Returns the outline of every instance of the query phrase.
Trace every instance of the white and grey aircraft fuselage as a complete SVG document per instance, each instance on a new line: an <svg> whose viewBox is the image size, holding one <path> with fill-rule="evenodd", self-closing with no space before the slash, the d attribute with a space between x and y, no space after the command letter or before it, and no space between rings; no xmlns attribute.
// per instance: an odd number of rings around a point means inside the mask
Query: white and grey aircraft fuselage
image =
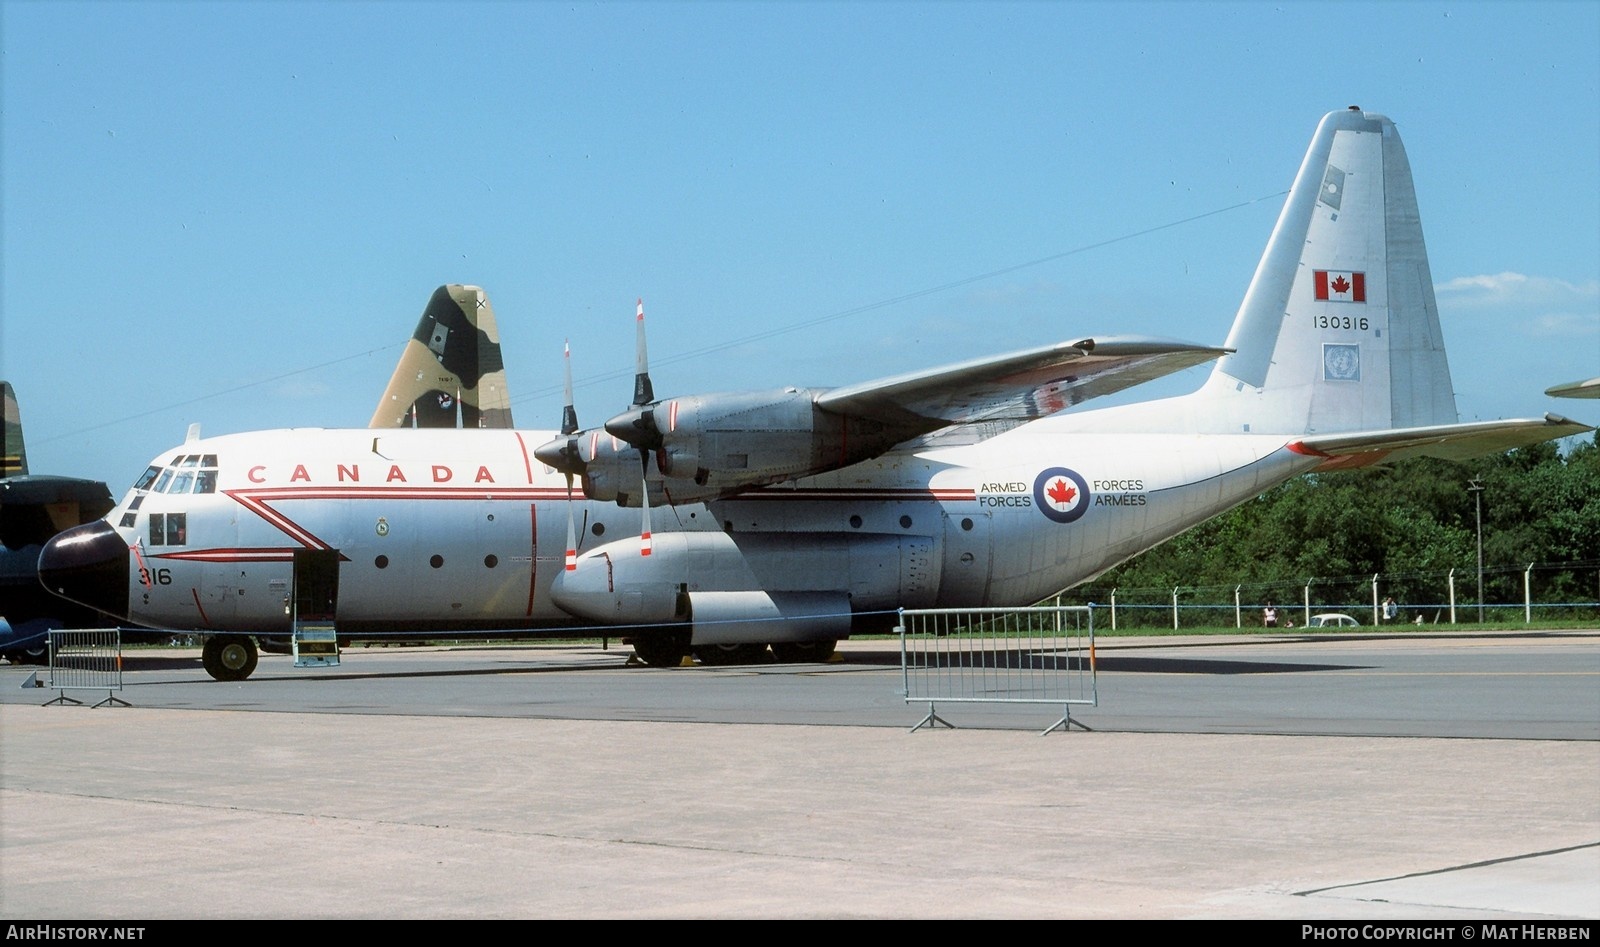
<svg viewBox="0 0 1600 947"><path fill-rule="evenodd" d="M1392 121L1354 109L1331 113L1320 123L1224 347L1141 338L1098 337L838 388L655 398L645 371L641 318L640 373L633 408L593 431L579 431L571 410L561 430L280 430L195 439L163 453L109 516L56 538L40 557L41 580L56 593L140 624L215 633L215 641L288 633L296 620L325 619L347 635L409 629L625 628L646 662L676 665L684 655L747 658L770 645L780 658L827 655L835 641L904 607L1024 606L1049 597L1299 474L1416 456L1464 459L1592 429L1560 417L1459 424L1409 166ZM1081 402L1164 374L1215 359L1207 383L1192 395L1087 411ZM245 677L255 665L254 646L208 645L207 667L219 678Z"/></svg>

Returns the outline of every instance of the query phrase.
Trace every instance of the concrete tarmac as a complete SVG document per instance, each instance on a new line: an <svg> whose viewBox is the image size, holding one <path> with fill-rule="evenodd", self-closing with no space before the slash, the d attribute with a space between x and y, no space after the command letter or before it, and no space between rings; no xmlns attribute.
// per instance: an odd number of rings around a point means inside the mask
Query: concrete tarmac
<svg viewBox="0 0 1600 947"><path fill-rule="evenodd" d="M547 715L471 715L401 706L277 709L258 686L254 710L199 706L255 685L181 684L191 709L39 707L50 691L17 691L24 669L5 668L0 683L0 915L9 919L330 918L1214 918L1512 920L1553 921L1600 918L1600 742L1590 740L1078 730L1046 736L1020 728L917 731L895 726L564 719ZM692 680L699 670L637 672L641 682ZM448 673L415 687L452 687Z"/></svg>

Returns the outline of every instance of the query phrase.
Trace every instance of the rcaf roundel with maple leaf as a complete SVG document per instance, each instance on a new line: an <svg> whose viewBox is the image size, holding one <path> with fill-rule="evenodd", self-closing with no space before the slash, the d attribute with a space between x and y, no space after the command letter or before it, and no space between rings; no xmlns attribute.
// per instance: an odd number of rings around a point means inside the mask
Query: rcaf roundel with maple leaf
<svg viewBox="0 0 1600 947"><path fill-rule="evenodd" d="M1074 471L1063 467L1056 467L1043 470L1036 479L1033 492L1036 505L1045 516L1058 523L1070 523L1081 517L1089 509L1090 492L1084 478Z"/></svg>

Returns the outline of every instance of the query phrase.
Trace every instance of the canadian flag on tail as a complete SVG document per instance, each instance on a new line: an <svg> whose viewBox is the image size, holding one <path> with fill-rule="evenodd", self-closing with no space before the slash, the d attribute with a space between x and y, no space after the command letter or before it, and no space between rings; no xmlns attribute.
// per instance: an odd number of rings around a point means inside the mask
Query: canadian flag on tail
<svg viewBox="0 0 1600 947"><path fill-rule="evenodd" d="M1362 303L1366 301L1364 272L1316 270L1314 274L1315 284L1315 298L1319 301L1349 302Z"/></svg>

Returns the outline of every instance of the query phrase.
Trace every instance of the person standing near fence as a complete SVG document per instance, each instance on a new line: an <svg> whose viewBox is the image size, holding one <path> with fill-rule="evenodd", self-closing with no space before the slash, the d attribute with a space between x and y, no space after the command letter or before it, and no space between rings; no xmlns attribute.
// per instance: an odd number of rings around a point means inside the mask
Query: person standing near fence
<svg viewBox="0 0 1600 947"><path fill-rule="evenodd" d="M1264 620L1264 627L1271 628L1276 628L1278 622L1276 606L1271 602L1267 602L1263 612Z"/></svg>
<svg viewBox="0 0 1600 947"><path fill-rule="evenodd" d="M1393 597L1387 597L1384 602L1382 607L1383 611L1383 619L1387 622L1392 622L1396 620L1398 616L1398 606Z"/></svg>

